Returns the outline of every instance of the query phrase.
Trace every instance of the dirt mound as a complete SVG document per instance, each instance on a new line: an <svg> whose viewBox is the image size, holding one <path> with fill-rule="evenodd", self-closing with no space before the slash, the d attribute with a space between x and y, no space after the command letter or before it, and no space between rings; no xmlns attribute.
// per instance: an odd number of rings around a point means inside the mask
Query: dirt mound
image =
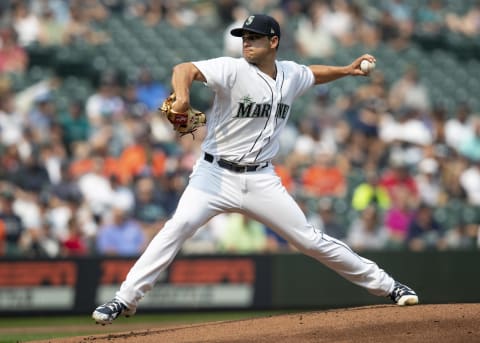
<svg viewBox="0 0 480 343"><path fill-rule="evenodd" d="M436 305L420 305L411 307L387 306L374 306L283 315L236 321L215 322L183 326L137 331L116 334L59 339L47 341L53 343L65 342L70 343L137 342L141 343L160 342L261 342L267 343L302 342L353 342L357 343L368 342L436 342L480 342L480 304L440 304Z"/></svg>

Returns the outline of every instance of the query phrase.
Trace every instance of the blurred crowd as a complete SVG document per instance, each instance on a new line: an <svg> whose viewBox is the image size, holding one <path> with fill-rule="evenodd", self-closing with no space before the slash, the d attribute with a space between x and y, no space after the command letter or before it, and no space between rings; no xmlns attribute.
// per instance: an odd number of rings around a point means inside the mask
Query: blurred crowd
<svg viewBox="0 0 480 343"><path fill-rule="evenodd" d="M177 28L199 25L229 32L229 27L241 25L248 13L266 12L276 17L284 28L280 48L307 57L328 57L345 46L361 43L366 49L382 42L399 49L409 44L413 34L420 31L440 35L448 31L475 38L480 32L480 2L475 2L463 14L447 11L444 1L432 0L412 7L411 2L396 0L382 1L380 6L367 5L367 1L329 0L314 1L272 0L241 1L101 0L10 0L0 2L0 256L53 257L102 255L137 256L173 213L196 160L201 155L202 129L193 136L177 137L167 121L155 111L170 91L170 85L155 79L148 68L141 68L135 78L121 79L121 71L107 70L101 74L87 98L73 96L64 108L59 109L56 96L64 80L54 75L19 91L13 89L9 77L28 72L30 45L65 46L79 40L96 46L109 41L109 33L98 29L95 24L115 15L128 15L141 18L148 27L164 21ZM414 250L478 249L480 245L480 116L466 103L458 103L451 114L438 99L432 99L413 64L394 82L388 85L381 70L374 71L355 91L333 98L328 84L314 87L314 101L288 125L281 139L281 150L274 163L284 185L294 196L313 225L348 243L356 250L407 249ZM238 214L226 214L214 218L185 243L182 253L243 253L294 252L288 243L262 224ZM240 56L240 40L232 40L227 33L222 43L226 55Z"/></svg>

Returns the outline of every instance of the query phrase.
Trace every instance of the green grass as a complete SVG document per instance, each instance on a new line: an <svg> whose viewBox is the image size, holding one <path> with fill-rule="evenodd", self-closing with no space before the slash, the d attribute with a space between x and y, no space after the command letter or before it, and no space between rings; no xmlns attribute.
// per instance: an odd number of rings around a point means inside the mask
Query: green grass
<svg viewBox="0 0 480 343"><path fill-rule="evenodd" d="M35 341L40 340L44 340L69 337L90 335L93 334L102 334L97 331L87 332L89 331L82 331L77 333L71 332L63 332L65 333L60 332L52 333L28 333L17 335L19 334L10 334L0 335L0 343L15 343Z"/></svg>
<svg viewBox="0 0 480 343"><path fill-rule="evenodd" d="M119 318L113 325L105 326L96 326L89 315L75 316L48 316L26 317L0 318L0 343L9 343L26 342L34 340L50 339L64 337L81 336L97 334L106 334L119 331L124 331L129 330L121 324L143 324L148 325L152 328L159 327L169 324L188 324L205 322L237 320L252 318L263 317L293 312L291 311L267 311L213 312L181 313L141 314L128 318ZM45 328L51 327L53 331L45 332ZM71 327L70 331L62 330L67 326ZM7 332L13 329L18 329L15 333Z"/></svg>

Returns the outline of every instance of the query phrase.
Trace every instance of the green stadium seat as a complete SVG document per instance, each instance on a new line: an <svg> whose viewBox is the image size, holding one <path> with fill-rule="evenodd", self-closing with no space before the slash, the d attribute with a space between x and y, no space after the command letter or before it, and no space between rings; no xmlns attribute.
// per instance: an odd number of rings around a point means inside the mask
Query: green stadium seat
<svg viewBox="0 0 480 343"><path fill-rule="evenodd" d="M480 224L480 207L467 204L466 204L462 207L462 211L461 215L464 222L468 224Z"/></svg>

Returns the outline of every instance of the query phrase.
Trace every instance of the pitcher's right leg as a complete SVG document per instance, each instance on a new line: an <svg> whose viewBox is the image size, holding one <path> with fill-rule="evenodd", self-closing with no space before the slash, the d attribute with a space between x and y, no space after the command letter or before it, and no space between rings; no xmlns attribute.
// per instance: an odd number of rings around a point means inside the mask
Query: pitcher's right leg
<svg viewBox="0 0 480 343"><path fill-rule="evenodd" d="M112 301L98 307L92 314L93 319L98 323L105 324L110 323L120 315L127 315L135 313L139 300L153 287L161 272L165 270L175 257L186 239L190 237L195 231L219 211L215 210L208 199L213 196L193 187L188 186L182 196L177 209L174 215L155 236L146 249L130 270L115 297Z"/></svg>

